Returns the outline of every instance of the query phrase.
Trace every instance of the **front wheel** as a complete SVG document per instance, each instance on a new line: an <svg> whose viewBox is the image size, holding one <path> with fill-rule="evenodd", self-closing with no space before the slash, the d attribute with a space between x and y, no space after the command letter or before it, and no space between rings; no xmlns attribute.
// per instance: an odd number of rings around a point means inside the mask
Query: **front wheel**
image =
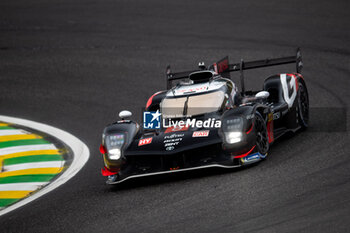
<svg viewBox="0 0 350 233"><path fill-rule="evenodd" d="M269 149L268 134L266 124L263 118L260 113L256 112L254 125L256 133L256 147L259 153L264 156L266 155Z"/></svg>

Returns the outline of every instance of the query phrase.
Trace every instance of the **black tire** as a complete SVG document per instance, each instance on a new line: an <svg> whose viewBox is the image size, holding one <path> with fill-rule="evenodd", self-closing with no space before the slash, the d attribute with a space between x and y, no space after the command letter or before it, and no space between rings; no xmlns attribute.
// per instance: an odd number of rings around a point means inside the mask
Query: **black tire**
<svg viewBox="0 0 350 233"><path fill-rule="evenodd" d="M266 155L269 149L268 133L267 130L266 124L263 118L259 112L256 112L255 116L255 120L254 124L256 135L256 147L258 151L259 152L263 155Z"/></svg>
<svg viewBox="0 0 350 233"><path fill-rule="evenodd" d="M309 121L309 100L307 91L305 86L300 82L299 81L298 100L298 117L299 125L304 129L306 129L308 127Z"/></svg>

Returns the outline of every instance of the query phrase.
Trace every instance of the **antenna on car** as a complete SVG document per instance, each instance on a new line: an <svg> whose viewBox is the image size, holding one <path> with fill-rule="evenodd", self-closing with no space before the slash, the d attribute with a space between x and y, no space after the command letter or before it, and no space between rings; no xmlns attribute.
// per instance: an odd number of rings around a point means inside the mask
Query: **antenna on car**
<svg viewBox="0 0 350 233"><path fill-rule="evenodd" d="M297 48L296 57L296 69L297 73L301 73L301 71L303 67L302 57L301 53L300 48Z"/></svg>
<svg viewBox="0 0 350 233"><path fill-rule="evenodd" d="M244 79L243 67L244 69L244 61L245 60L241 59L240 64L240 76L241 88L242 96L246 95L245 94L245 90Z"/></svg>
<svg viewBox="0 0 350 233"><path fill-rule="evenodd" d="M171 73L171 69L169 64L166 68L166 72L167 80L166 78L167 82L167 89L170 89L171 87L171 82L168 80L170 80L172 76Z"/></svg>

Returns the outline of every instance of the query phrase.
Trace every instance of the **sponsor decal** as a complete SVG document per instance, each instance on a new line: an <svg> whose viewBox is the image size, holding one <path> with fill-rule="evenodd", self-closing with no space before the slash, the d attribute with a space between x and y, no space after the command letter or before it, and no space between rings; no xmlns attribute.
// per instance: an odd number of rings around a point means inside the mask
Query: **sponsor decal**
<svg viewBox="0 0 350 233"><path fill-rule="evenodd" d="M181 86L181 85L174 89L175 90L167 95L175 96L179 96L184 95L190 93L201 93L213 90L217 90L218 89L226 83L222 82L218 82L214 81L209 84L210 83L205 83L195 84L188 86Z"/></svg>
<svg viewBox="0 0 350 233"><path fill-rule="evenodd" d="M207 85L202 85L204 86L195 87L191 87L189 88L176 90L177 93L181 93L194 92L200 92L205 91L209 88L208 87Z"/></svg>
<svg viewBox="0 0 350 233"><path fill-rule="evenodd" d="M208 137L209 135L209 130L204 130L202 131L194 131L192 135L192 137Z"/></svg>
<svg viewBox="0 0 350 233"><path fill-rule="evenodd" d="M247 115L246 118L248 120L253 119L255 115L253 114L249 114L251 115Z"/></svg>
<svg viewBox="0 0 350 233"><path fill-rule="evenodd" d="M144 129L160 129L161 125L161 114L158 109L156 112L144 112L143 115L143 125Z"/></svg>
<svg viewBox="0 0 350 233"><path fill-rule="evenodd" d="M182 134L177 134L176 133L169 135L165 135L164 137L165 141L167 139L180 138L184 136L183 132Z"/></svg>
<svg viewBox="0 0 350 233"><path fill-rule="evenodd" d="M181 131L187 131L189 127L187 126L179 125L175 125L177 126L172 126L167 128L165 131L165 133L169 133Z"/></svg>
<svg viewBox="0 0 350 233"><path fill-rule="evenodd" d="M277 112L273 114L273 119L276 120L280 118L281 113L279 112Z"/></svg>
<svg viewBox="0 0 350 233"><path fill-rule="evenodd" d="M170 151L175 149L174 146L170 146L165 148L167 149L165 150Z"/></svg>
<svg viewBox="0 0 350 233"><path fill-rule="evenodd" d="M182 141L184 134L174 134L170 135L166 135L164 138L164 145L166 148L166 150L173 150L174 148L174 146L176 146ZM167 148L170 147L169 149ZM171 148L173 149L170 149Z"/></svg>
<svg viewBox="0 0 350 233"><path fill-rule="evenodd" d="M146 145L151 143L153 138L151 136L150 138L146 138L142 139L139 140L138 146L141 146Z"/></svg>
<svg viewBox="0 0 350 233"><path fill-rule="evenodd" d="M243 158L241 158L242 162L245 163L251 162L255 161L260 160L260 156L259 154L261 153L256 153L249 155Z"/></svg>
<svg viewBox="0 0 350 233"><path fill-rule="evenodd" d="M264 154L264 155L259 152L257 152L252 154L251 154L243 158L241 158L241 160L244 164L245 163L255 162L261 159L264 159L267 155L268 154Z"/></svg>

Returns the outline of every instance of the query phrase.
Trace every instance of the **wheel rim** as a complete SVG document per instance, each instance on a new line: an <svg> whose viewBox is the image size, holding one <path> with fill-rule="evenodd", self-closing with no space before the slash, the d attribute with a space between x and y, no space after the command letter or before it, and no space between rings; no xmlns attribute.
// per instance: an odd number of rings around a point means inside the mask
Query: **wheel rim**
<svg viewBox="0 0 350 233"><path fill-rule="evenodd" d="M268 150L268 136L265 124L261 117L259 117L257 116L255 120L256 138L256 144L261 154L266 154Z"/></svg>

